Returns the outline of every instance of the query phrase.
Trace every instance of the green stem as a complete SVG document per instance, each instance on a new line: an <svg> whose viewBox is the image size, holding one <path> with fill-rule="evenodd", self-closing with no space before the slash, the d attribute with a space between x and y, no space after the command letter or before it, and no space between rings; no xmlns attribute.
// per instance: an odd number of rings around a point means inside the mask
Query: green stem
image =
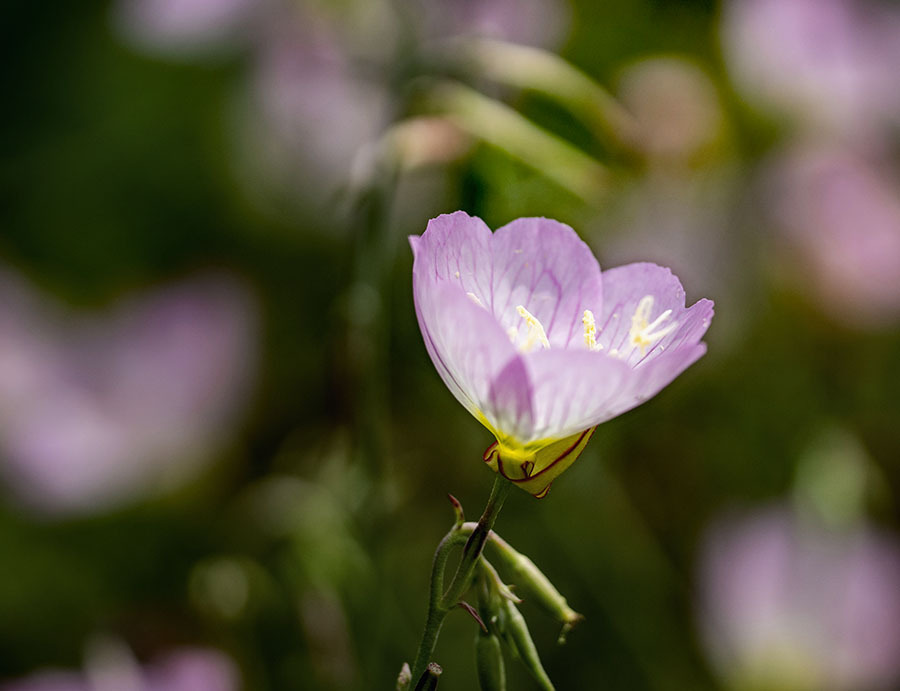
<svg viewBox="0 0 900 691"><path fill-rule="evenodd" d="M460 562L451 584L442 598L440 604L448 610L456 606L462 596L471 584L476 566L498 515L507 496L513 485L504 478L498 475L495 480L488 502L480 519L466 542Z"/></svg>
<svg viewBox="0 0 900 691"><path fill-rule="evenodd" d="M415 684L426 670L434 650L443 621L448 612L455 607L470 585L481 553L512 484L498 475L495 480L488 502L480 519L470 533L469 524L454 527L440 542L434 556L431 578L429 604L425 627L410 675L411 684ZM462 542L467 537L459 564L449 587L443 592L444 571L451 549Z"/></svg>

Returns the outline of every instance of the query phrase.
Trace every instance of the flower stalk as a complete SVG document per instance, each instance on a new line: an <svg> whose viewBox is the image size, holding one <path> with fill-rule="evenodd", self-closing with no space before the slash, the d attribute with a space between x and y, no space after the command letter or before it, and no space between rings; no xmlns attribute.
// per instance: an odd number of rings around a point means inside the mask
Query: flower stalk
<svg viewBox="0 0 900 691"><path fill-rule="evenodd" d="M455 607L471 584L476 567L497 517L512 486L506 479L496 476L485 510L477 524L457 523L439 543L433 560L428 611L424 630L410 676L411 680L418 680L426 671L435 647L444 618ZM444 591L444 573L451 548L464 543L463 552L450 585Z"/></svg>

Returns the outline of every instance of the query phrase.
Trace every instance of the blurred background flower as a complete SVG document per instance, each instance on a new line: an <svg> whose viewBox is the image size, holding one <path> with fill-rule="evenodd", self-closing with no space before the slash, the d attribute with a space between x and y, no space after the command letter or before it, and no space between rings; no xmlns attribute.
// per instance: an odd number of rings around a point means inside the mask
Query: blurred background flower
<svg viewBox="0 0 900 691"><path fill-rule="evenodd" d="M170 651L156 658L148 665L141 667L126 647L117 641L101 639L92 642L89 646L84 672L44 671L20 680L0 685L3 691L159 691L235 691L240 688L238 673L232 661L222 654L210 649L186 648Z"/></svg>
<svg viewBox="0 0 900 691"><path fill-rule="evenodd" d="M811 126L846 135L865 138L871 135L870 128L896 120L899 103L896 90L891 87L900 44L900 12L889 3L866 0L729 0L725 6L722 33L724 54L737 85L749 101L804 126Z"/></svg>
<svg viewBox="0 0 900 691"><path fill-rule="evenodd" d="M0 138L0 679L13 683L51 673L81 689L94 681L93 636L107 631L134 684L177 685L166 655L205 650L236 673L225 682L253 691L363 689L390 683L415 647L425 604L429 558L453 516L444 497L450 490L473 515L484 500L492 474L477 461L492 438L447 394L422 345L412 303L407 235L420 235L428 218L461 208L495 228L524 215L555 218L579 230L605 268L640 260L673 267L692 303L704 295L717 301L707 356L651 401L605 424L542 504L519 492L508 500L498 530L539 565L585 620L556 648L557 626L521 604L548 673L559 688L620 688L635 691L725 690L752 680L775 689L896 687L893 619L900 480L900 204L897 88L900 12L889 0L523 0L264 0L93 0L56 6L13 0L5 9ZM438 648L447 691L475 688L470 621L451 615ZM531 689L523 670L509 666L509 688Z"/></svg>
<svg viewBox="0 0 900 691"><path fill-rule="evenodd" d="M251 297L239 282L224 276L198 277L164 288L142 299L121 300L107 315L75 315L48 302L20 277L7 271L3 284L2 335L0 339L0 446L3 450L2 475L19 501L48 512L96 511L183 482L228 441L250 396L256 349L256 324Z"/></svg>
<svg viewBox="0 0 900 691"><path fill-rule="evenodd" d="M872 161L860 154L835 148L798 146L773 160L766 182L773 215L789 253L785 268L786 280L816 300L824 312L852 327L874 327L896 324L900 313L900 188L892 165L885 161Z"/></svg>
<svg viewBox="0 0 900 691"><path fill-rule="evenodd" d="M895 538L863 525L847 530L827 529L782 506L763 509L744 516L722 517L711 527L703 550L700 615L705 644L717 669L731 688L800 690L825 689L894 689L900 676L900 548Z"/></svg>

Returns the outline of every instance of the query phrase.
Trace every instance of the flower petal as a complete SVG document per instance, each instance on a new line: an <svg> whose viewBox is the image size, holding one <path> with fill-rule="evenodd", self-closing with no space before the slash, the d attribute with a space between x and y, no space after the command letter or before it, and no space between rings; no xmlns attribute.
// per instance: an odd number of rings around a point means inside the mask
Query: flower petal
<svg viewBox="0 0 900 691"><path fill-rule="evenodd" d="M414 281L426 277L439 281L445 281L459 285L465 294L471 292L484 306L489 306L491 299L491 231L480 218L470 216L464 212L458 211L451 214L441 215L429 221L425 233L421 236L409 237L415 258Z"/></svg>
<svg viewBox="0 0 900 691"><path fill-rule="evenodd" d="M633 263L603 272L604 300L602 318L598 320L597 340L605 352L616 355L631 365L643 367L666 351L676 348L693 346L699 342L708 327L713 314L713 302L704 298L686 310L684 291L678 279L669 269L650 263ZM644 350L631 340L632 319L642 299L648 296L654 298L648 318L652 322L667 310L671 310L670 315L653 330L662 332L673 324L678 326Z"/></svg>
<svg viewBox="0 0 900 691"><path fill-rule="evenodd" d="M539 440L565 438L601 423L621 412L621 393L628 388L630 379L635 373L626 362L602 353L583 349L551 350L531 354L527 359L533 390L534 424L529 438L522 440L526 443Z"/></svg>
<svg viewBox="0 0 900 691"><path fill-rule="evenodd" d="M600 268L591 250L569 226L546 218L521 218L498 229L492 237L493 270L491 300L488 304L505 330L512 328L519 330L519 338L523 337L525 324L515 310L521 304L543 324L552 348L564 348L579 342L583 338L582 315L586 308L598 313L602 304Z"/></svg>
<svg viewBox="0 0 900 691"><path fill-rule="evenodd" d="M441 377L454 395L472 414L496 434L531 428L531 388L519 354L490 312L470 299L458 284L445 282L421 275L421 266L417 257L414 273L414 296L418 320L428 352Z"/></svg>
<svg viewBox="0 0 900 691"><path fill-rule="evenodd" d="M563 438L607 421L637 406L658 393L690 365L705 353L707 347L703 343L674 349L637 368L632 367L625 361L602 352L593 352L585 350L552 350L536 353L527 358L533 391L533 425L531 437L522 441Z"/></svg>

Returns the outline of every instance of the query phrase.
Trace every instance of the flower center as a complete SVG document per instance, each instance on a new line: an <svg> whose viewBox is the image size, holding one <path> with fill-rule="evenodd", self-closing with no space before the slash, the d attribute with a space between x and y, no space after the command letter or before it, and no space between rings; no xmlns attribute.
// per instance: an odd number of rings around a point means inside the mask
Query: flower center
<svg viewBox="0 0 900 691"><path fill-rule="evenodd" d="M518 347L521 352L529 352L539 345L541 349L549 349L550 345L544 328L540 321L523 306L519 305L516 309L518 314L525 320L527 327L524 341ZM507 332L510 336L510 340L515 344L518 334L518 330L514 327L510 327Z"/></svg>
<svg viewBox="0 0 900 691"><path fill-rule="evenodd" d="M632 318L632 323L629 334L630 339L634 346L639 347L643 356L646 352L647 348L657 343L674 330L678 324L674 321L662 327L662 325L671 318L672 310L666 310L660 314L651 323L649 319L654 303L654 296L647 295L640 300Z"/></svg>
<svg viewBox="0 0 900 691"><path fill-rule="evenodd" d="M648 348L652 347L677 328L678 323L671 320L672 310L668 309L659 314L654 320L649 321L655 301L653 296L647 295L640 300L631 319L631 325L628 338L635 348L639 348L642 356L646 354ZM518 346L519 350L525 353L530 352L536 348L549 349L550 345L544 328L540 321L523 306L519 305L516 309L518 314L525 320L527 328L524 339ZM582 320L584 331L584 343L588 350L601 351L605 347L597 341L598 328L592 310L584 310ZM514 345L518 341L519 329L513 325L507 332ZM626 353L620 353L618 349L613 348L608 354L615 357L625 357ZM470 298L478 304L481 304L477 297L469 293Z"/></svg>

